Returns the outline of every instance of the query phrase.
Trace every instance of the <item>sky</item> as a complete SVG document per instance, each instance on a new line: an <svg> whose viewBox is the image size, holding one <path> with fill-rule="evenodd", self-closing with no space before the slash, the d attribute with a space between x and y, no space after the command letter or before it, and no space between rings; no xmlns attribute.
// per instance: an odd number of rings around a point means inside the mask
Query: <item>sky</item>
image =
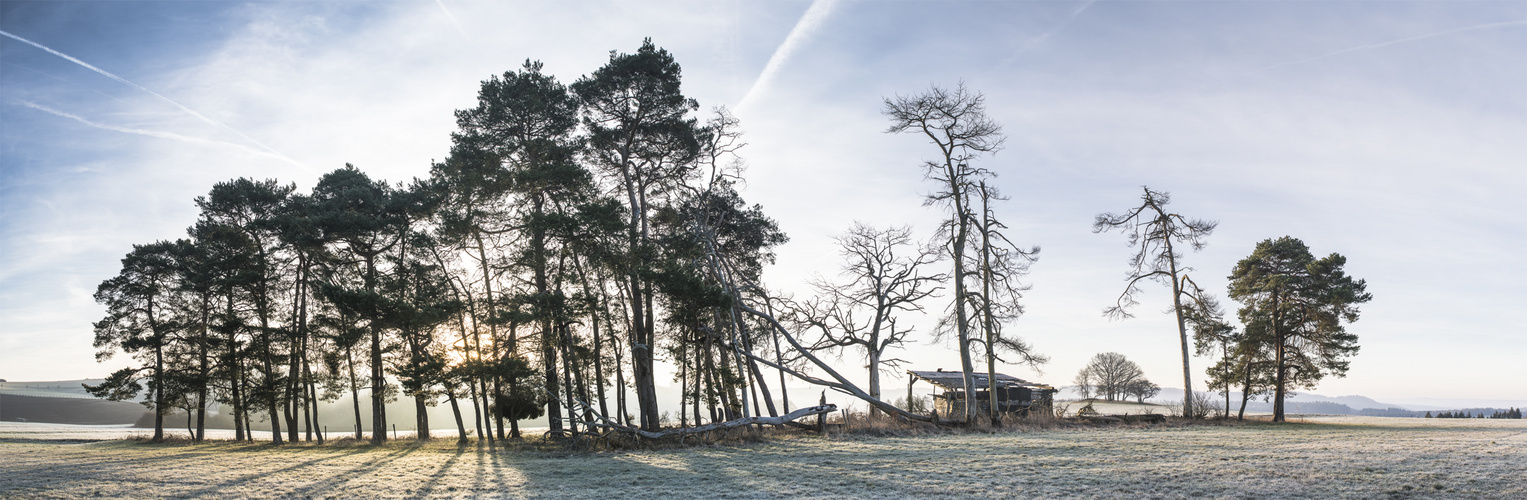
<svg viewBox="0 0 1527 500"><path fill-rule="evenodd" d="M997 209L1013 242L1043 247L1023 303L1027 313L1009 328L1052 360L1042 367L1003 366L999 372L1065 386L1092 355L1110 350L1127 356L1163 387L1181 387L1181 354L1165 288L1148 285L1132 320L1108 320L1101 313L1123 289L1130 253L1123 235L1091 233L1093 216L1135 207L1143 186L1170 193L1177 213L1220 222L1205 249L1184 256L1195 281L1225 300L1226 275L1260 241L1287 235L1302 239L1317 256L1340 252L1374 297L1351 330L1362 345L1345 378L1326 378L1314 392L1400 402L1450 397L1526 403L1527 311L1527 122L1527 2L775 1L624 2L392 1L0 1L0 377L14 381L101 378L126 360L95 361L91 325L105 313L91 295L133 245L182 237L197 215L193 200L217 182L240 177L273 178L309 190L321 174L350 162L374 177L399 182L427 175L430 162L447 154L456 109L472 107L480 81L536 59L565 84L595 70L615 51L632 52L649 36L683 65L683 91L706 111L723 105L739 116L747 144L745 199L762 205L790 237L764 278L770 288L805 298L812 276L833 277L841 264L832 239L858 221L881 227L907 225L927 239L940 217L922 198L935 189L919 168L938 151L919 136L886 134L883 99L961 83L985 96L987 111L1008 136L1004 150L979 160L1009 199ZM899 356L915 369L958 369L957 353L922 330ZM859 356L846 352L838 365L845 373L862 372ZM1201 390L1209 357L1194 357L1195 388Z"/></svg>

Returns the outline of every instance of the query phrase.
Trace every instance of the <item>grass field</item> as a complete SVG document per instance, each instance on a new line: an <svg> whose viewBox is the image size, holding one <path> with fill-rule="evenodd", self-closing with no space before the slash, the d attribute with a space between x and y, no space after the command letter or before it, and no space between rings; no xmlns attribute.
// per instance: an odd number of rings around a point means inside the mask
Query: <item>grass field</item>
<svg viewBox="0 0 1527 500"><path fill-rule="evenodd" d="M271 446L221 442L200 445L24 438L0 432L0 498L116 497L541 497L644 498L832 496L837 497L1187 497L1356 497L1527 498L1527 420L1313 417L1289 424L1267 424L1081 428L986 434L959 433L896 437L821 437L803 434L759 444L598 453L493 450L475 445L459 448L447 439L426 444L394 443L379 447L350 444Z"/></svg>

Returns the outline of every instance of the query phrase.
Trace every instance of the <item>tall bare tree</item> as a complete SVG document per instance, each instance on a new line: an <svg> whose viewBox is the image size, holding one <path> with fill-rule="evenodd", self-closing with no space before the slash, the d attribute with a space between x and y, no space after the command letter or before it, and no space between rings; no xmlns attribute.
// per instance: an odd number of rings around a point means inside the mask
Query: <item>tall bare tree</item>
<svg viewBox="0 0 1527 500"><path fill-rule="evenodd" d="M1140 292L1139 283L1146 280L1153 280L1170 286L1172 290L1172 311L1176 317L1181 346L1184 383L1184 415L1196 414L1190 410L1193 403L1187 325L1191 303L1185 305L1183 298L1202 303L1207 297L1186 274L1192 269L1178 265L1183 255L1176 248L1185 242L1196 251L1206 246L1205 238L1218 226L1216 221L1186 218L1165 208L1170 200L1170 193L1143 188L1142 204L1121 213L1105 213L1097 215L1093 227L1094 234L1117 230L1127 235L1129 246L1139 248L1130 260L1131 270L1127 278L1127 286L1114 305L1105 309L1104 315L1118 320L1133 317L1127 310L1138 304L1136 297Z"/></svg>
<svg viewBox="0 0 1527 500"><path fill-rule="evenodd" d="M963 390L966 395L963 415L969 419L974 391L969 325L970 313L967 309L966 258L974 218L971 197L979 182L992 176L989 170L971 165L979 156L999 151L1005 140L1000 126L986 115L983 95L966 89L962 81L952 91L935 85L918 94L885 98L882 113L892 121L887 133L922 133L939 149L939 157L923 164L925 178L938 184L938 190L928 195L924 204L943 206L948 212L939 230L953 263L954 299L951 306L953 321L950 327L956 335L963 376Z"/></svg>
<svg viewBox="0 0 1527 500"><path fill-rule="evenodd" d="M972 291L971 306L980 312L982 335L979 339L984 346L988 378L988 418L995 423L1000 422L997 392L996 362L1002 361L1001 355L1010 355L1016 361L1034 368L1049 361L1048 357L1038 354L1029 343L1014 335L1004 335L1002 329L1023 314L1023 307L1019 301L1030 286L1020 281L1038 257L1039 247L1021 249L1002 232L1008 227L999 221L991 204L992 200L1006 200L998 191L983 180L977 184L976 194L981 206L979 217L972 222L979 231L980 241L976 257L973 261L981 288L978 295Z"/></svg>

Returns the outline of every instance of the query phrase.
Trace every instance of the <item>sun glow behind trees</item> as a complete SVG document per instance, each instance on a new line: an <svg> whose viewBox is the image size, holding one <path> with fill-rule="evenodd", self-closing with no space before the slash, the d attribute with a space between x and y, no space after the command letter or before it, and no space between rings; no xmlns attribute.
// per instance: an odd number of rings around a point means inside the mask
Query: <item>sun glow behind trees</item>
<svg viewBox="0 0 1527 500"><path fill-rule="evenodd" d="M243 179L220 183L198 203L204 214L187 239L138 247L97 296L113 314L98 324L98 345L104 356L121 349L141 359L143 367L124 369L91 391L115 399L134 398L146 379L158 414L156 440L171 400L195 396L199 422L211 397L233 408L238 439L252 438L247 425L256 413L268 414L274 442L299 440L299 422L310 440L316 427L316 403L350 394L358 437L363 427L359 392L370 392L372 442L386 440L386 401L411 396L420 410L416 429L429 429L425 407L449 400L463 440L466 434L458 398L467 398L479 437L518 437L517 421L547 413L553 435L574 433L599 418L654 431L661 425L653 367L660 348L681 368L681 422L780 414L760 368L748 354L768 351L773 330L738 312L736 302L760 291L736 289L730 282L754 283L785 237L757 205L749 207L732 186L738 181L736 121L722 110L704 124L690 116L698 104L680 94L680 68L670 55L647 41L633 54L612 54L609 64L568 88L542 72L538 62L484 81L477 108L460 111L451 156L435 165L430 178L393 186L349 165L324 175L311 194L296 194L293 186ZM214 371L206 368L207 352L218 361Z"/></svg>

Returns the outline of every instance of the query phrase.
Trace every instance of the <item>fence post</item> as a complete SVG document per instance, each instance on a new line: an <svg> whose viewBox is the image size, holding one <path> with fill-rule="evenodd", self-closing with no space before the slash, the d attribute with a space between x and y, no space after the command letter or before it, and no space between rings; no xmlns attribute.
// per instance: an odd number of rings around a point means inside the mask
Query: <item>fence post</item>
<svg viewBox="0 0 1527 500"><path fill-rule="evenodd" d="M825 413L818 414L818 425L823 437L829 437L828 430L827 431ZM824 406L827 404L825 398L825 391L823 391L820 400L819 405Z"/></svg>

